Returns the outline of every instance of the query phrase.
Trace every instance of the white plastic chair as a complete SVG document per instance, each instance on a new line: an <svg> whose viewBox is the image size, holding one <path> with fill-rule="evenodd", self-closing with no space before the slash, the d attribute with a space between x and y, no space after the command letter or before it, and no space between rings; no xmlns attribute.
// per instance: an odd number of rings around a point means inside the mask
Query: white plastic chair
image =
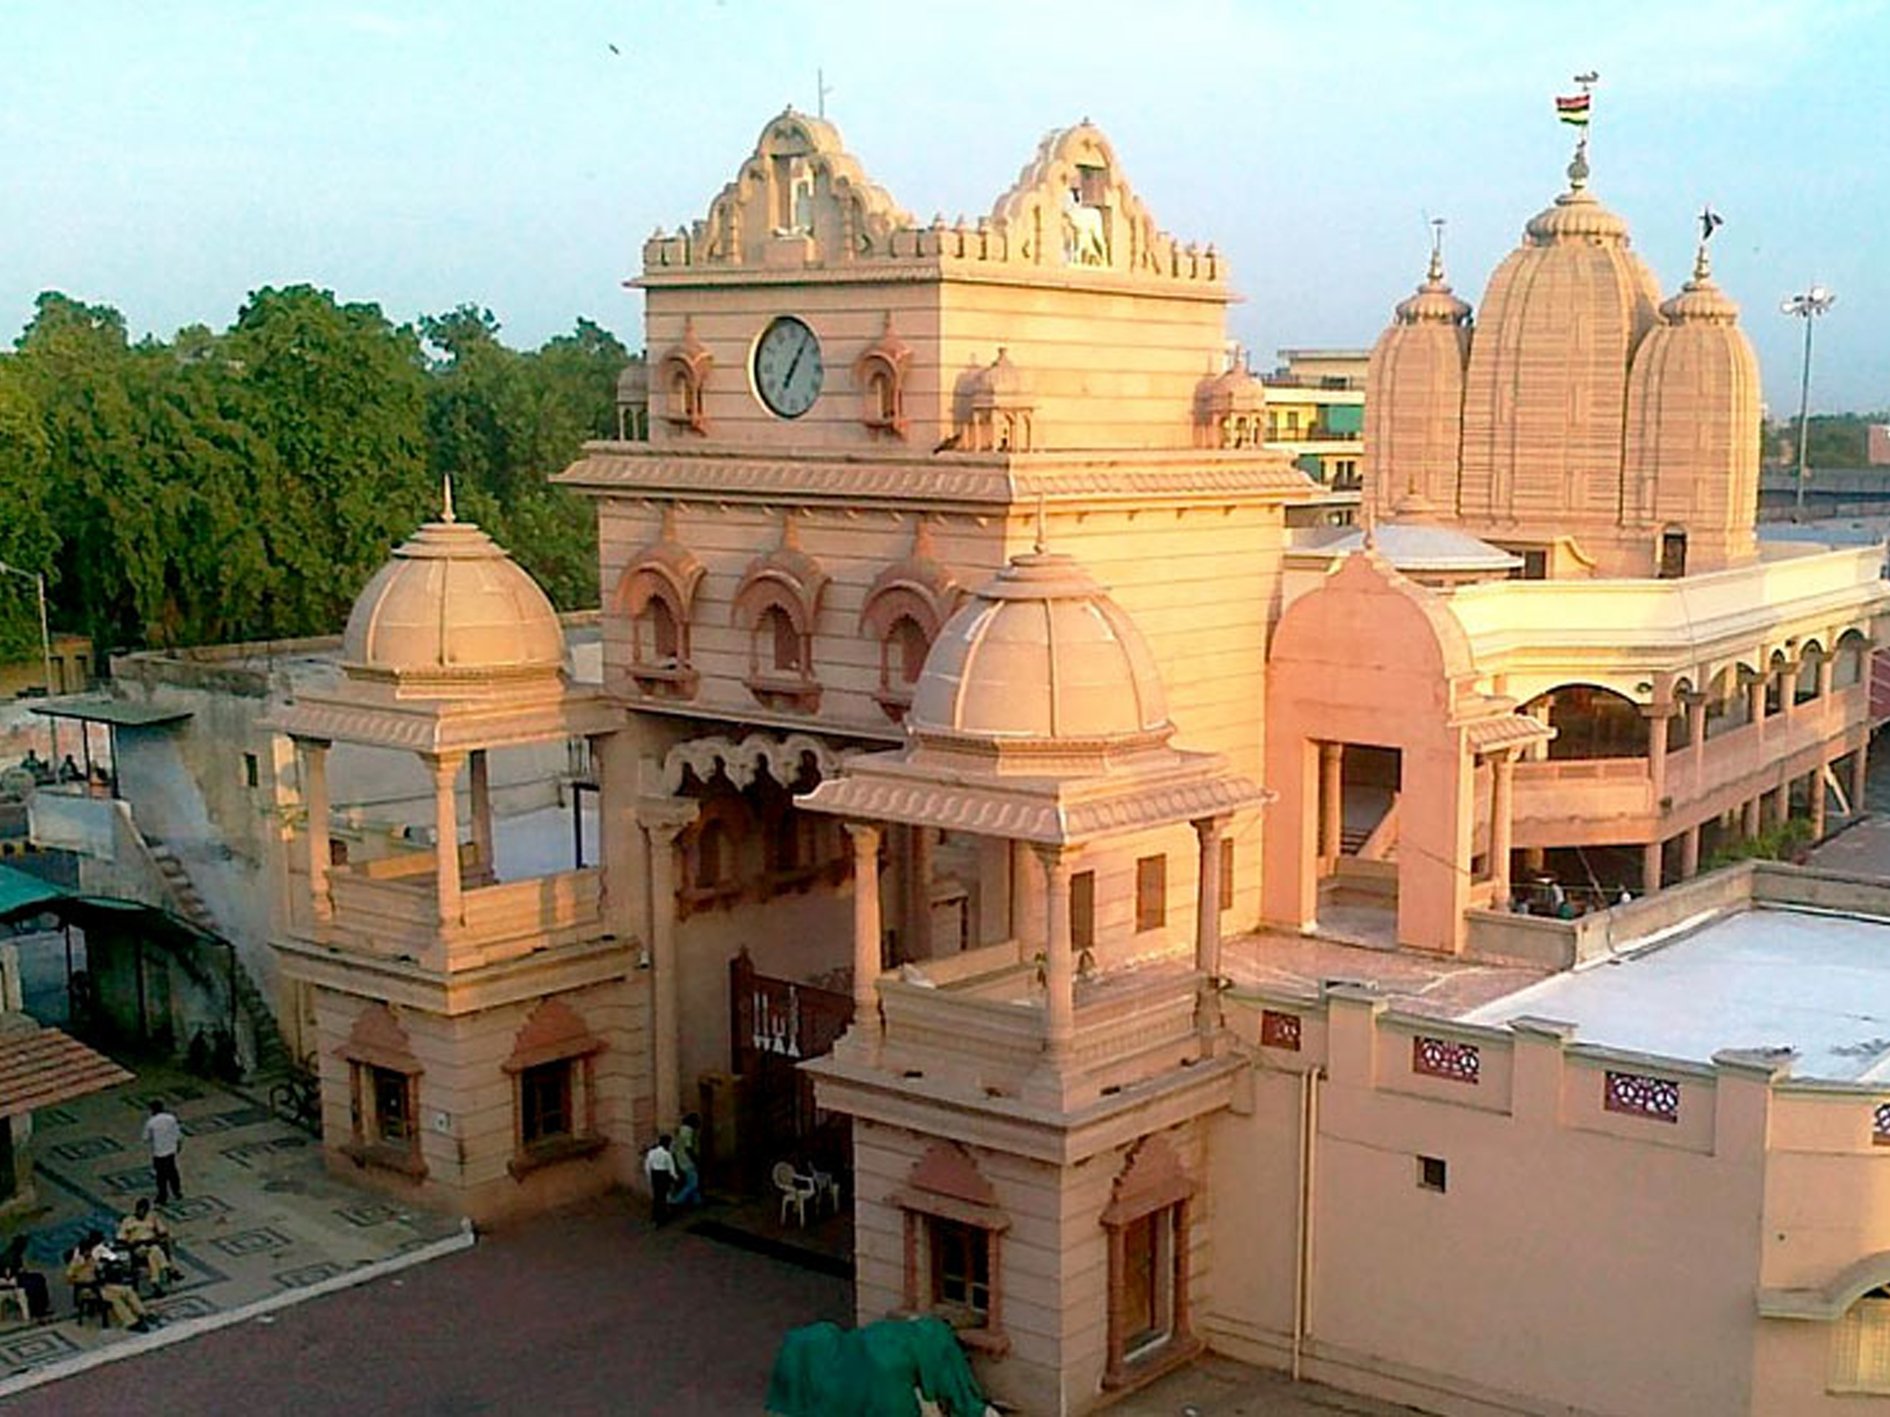
<svg viewBox="0 0 1890 1417"><path fill-rule="evenodd" d="M799 1225L804 1229L807 1222L806 1207L808 1200L815 1196L817 1188L813 1180L796 1172L790 1162L780 1161L774 1166L771 1173L773 1182L781 1194L780 1223L785 1227L790 1210L794 1212Z"/></svg>

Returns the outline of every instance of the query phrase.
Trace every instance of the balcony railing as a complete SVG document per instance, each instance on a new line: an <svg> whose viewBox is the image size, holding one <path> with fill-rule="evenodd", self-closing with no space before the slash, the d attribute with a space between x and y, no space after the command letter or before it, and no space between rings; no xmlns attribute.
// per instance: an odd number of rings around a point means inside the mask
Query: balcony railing
<svg viewBox="0 0 1890 1417"><path fill-rule="evenodd" d="M547 946L569 943L592 936L602 928L601 872L594 868L464 889L459 919L441 925L432 854L418 853L401 861L407 869L401 875L341 868L329 877L332 918L316 932L330 944L382 957L404 958L433 969L460 970L498 962Z"/></svg>

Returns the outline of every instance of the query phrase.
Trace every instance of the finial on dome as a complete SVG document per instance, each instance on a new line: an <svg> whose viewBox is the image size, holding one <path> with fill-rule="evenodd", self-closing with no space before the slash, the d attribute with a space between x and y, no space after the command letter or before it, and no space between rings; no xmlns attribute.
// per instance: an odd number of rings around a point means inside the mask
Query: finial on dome
<svg viewBox="0 0 1890 1417"><path fill-rule="evenodd" d="M1441 217L1429 219L1433 230L1430 260L1427 279L1434 284L1443 282L1444 276L1442 248L1446 219Z"/></svg>
<svg viewBox="0 0 1890 1417"><path fill-rule="evenodd" d="M1592 88L1600 80L1597 71L1589 70L1572 77L1581 92L1572 96L1557 96L1555 101L1558 119L1580 130L1573 157L1567 169L1571 192L1583 191L1590 173L1587 157L1588 147L1588 130L1592 101Z"/></svg>
<svg viewBox="0 0 1890 1417"><path fill-rule="evenodd" d="M1724 224L1724 219L1709 206L1704 205L1699 215L1701 235L1697 251L1693 277L1696 282L1708 280L1711 273L1708 245L1718 228Z"/></svg>
<svg viewBox="0 0 1890 1417"><path fill-rule="evenodd" d="M1362 549L1368 551L1377 550L1375 503L1375 489L1368 489L1361 497L1360 514L1363 523L1362 542Z"/></svg>
<svg viewBox="0 0 1890 1417"><path fill-rule="evenodd" d="M454 506L451 475L450 471L443 473L442 508L440 520L447 524L453 524L457 521Z"/></svg>

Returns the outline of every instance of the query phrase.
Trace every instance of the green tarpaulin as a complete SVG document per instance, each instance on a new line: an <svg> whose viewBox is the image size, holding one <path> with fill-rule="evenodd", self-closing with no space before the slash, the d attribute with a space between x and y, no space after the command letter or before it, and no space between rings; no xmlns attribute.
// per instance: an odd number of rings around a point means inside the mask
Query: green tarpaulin
<svg viewBox="0 0 1890 1417"><path fill-rule="evenodd" d="M919 1417L919 1395L937 1404L946 1417L984 1417L986 1401L951 1327L930 1315L907 1320L883 1320L849 1332L825 1322L789 1331L777 1355L766 1398L766 1410L777 1417Z"/></svg>

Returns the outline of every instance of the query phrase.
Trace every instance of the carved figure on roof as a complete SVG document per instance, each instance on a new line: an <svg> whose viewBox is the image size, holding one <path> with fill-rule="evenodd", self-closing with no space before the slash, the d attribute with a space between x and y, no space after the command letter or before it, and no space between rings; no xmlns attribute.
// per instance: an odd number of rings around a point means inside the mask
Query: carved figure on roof
<svg viewBox="0 0 1890 1417"><path fill-rule="evenodd" d="M1184 255L1172 237L1158 228L1148 209L1121 175L1114 151L1103 133L1088 121L1047 134L1011 189L996 201L990 225L1008 234L1011 255L1038 265L1059 265L1218 280L1218 262Z"/></svg>
<svg viewBox="0 0 1890 1417"><path fill-rule="evenodd" d="M845 149L837 129L823 119L800 113L789 107L765 126L751 155L684 239L654 238L645 247L645 269L677 265L763 265L769 259L771 247L800 246L799 260L821 264L889 254L893 232L914 225L911 219Z"/></svg>

